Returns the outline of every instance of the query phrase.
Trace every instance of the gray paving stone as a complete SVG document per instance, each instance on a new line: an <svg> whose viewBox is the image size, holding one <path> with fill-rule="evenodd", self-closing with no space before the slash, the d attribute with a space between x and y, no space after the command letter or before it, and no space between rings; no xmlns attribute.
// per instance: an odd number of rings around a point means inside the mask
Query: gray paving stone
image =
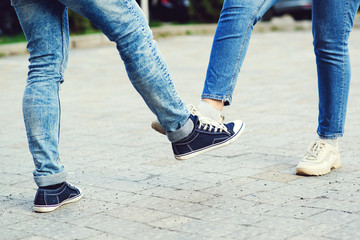
<svg viewBox="0 0 360 240"><path fill-rule="evenodd" d="M23 240L50 240L54 238L43 237L45 236L31 235L33 236L22 238L20 239Z"/></svg>
<svg viewBox="0 0 360 240"><path fill-rule="evenodd" d="M317 235L305 234L300 234L293 237L290 237L289 240L299 240L303 239L312 240L328 240L328 238L316 236Z"/></svg>
<svg viewBox="0 0 360 240"><path fill-rule="evenodd" d="M360 215L358 214L354 214L347 212L337 211L331 210L327 210L323 212L315 215L311 217L311 221L316 222L324 223L328 223L335 224L344 225L349 222L352 221L356 220L360 220Z"/></svg>
<svg viewBox="0 0 360 240"><path fill-rule="evenodd" d="M200 233L202 236L207 237L211 237L220 238L225 236L235 231L239 228L237 225L233 224L225 224L217 222L211 222L200 220L193 220L178 226L173 227L173 229L178 231L190 233Z"/></svg>
<svg viewBox="0 0 360 240"><path fill-rule="evenodd" d="M157 239L161 240L170 239L196 239L197 236L193 234L183 233L175 231L165 229L161 228L155 228L142 233L133 234L135 235L130 238L135 240L139 239L150 240ZM200 239L202 238L197 238Z"/></svg>
<svg viewBox="0 0 360 240"><path fill-rule="evenodd" d="M18 214L18 213L3 209L2 210L0 213L0 227L8 226L13 224L25 221L29 221L30 220L35 219L35 215L33 218L33 216Z"/></svg>
<svg viewBox="0 0 360 240"><path fill-rule="evenodd" d="M307 219L311 220L312 216L325 211L326 210L321 209L305 207L298 206L294 206L294 205L290 203L286 205L285 204L270 210L264 213L264 215L282 217L292 218L301 219Z"/></svg>
<svg viewBox="0 0 360 240"><path fill-rule="evenodd" d="M114 239L119 240L129 240L129 238L122 237L107 233L99 233L101 234L92 237L88 237L85 239L90 240L99 240L97 239L112 240Z"/></svg>
<svg viewBox="0 0 360 240"><path fill-rule="evenodd" d="M27 232L33 235L38 235L47 237L53 239L74 239L76 235L79 238L83 238L99 234L99 233L89 228L85 228L77 227L71 224L65 223L61 223L48 220L44 220L40 221L29 221L21 223L14 224L9 227L9 229L14 229L12 230Z"/></svg>
<svg viewBox="0 0 360 240"><path fill-rule="evenodd" d="M266 180L258 179L251 179L253 180L249 182L239 186L236 188L230 191L225 192L224 194L225 196L240 197L252 194L256 194L258 192L266 192L271 191L282 186L283 186L284 183L270 181Z"/></svg>
<svg viewBox="0 0 360 240"><path fill-rule="evenodd" d="M199 191L203 190L208 189L215 186L216 185L218 185L218 183L213 184L215 183L200 181L190 181L190 180L186 183L185 183L178 185L178 187L179 189L195 191Z"/></svg>
<svg viewBox="0 0 360 240"><path fill-rule="evenodd" d="M176 189L164 187L156 187L158 188L146 190L141 192L141 194L146 195L164 198L166 198L194 203L202 203L216 197L212 194L210 194L198 191L193 191L180 189Z"/></svg>
<svg viewBox="0 0 360 240"><path fill-rule="evenodd" d="M344 201L339 201L332 199L330 199L326 196L322 196L324 197L319 197L316 201L308 203L305 203L304 206L314 207L322 209L334 210L352 213L357 213L358 215L360 211L358 202Z"/></svg>
<svg viewBox="0 0 360 240"><path fill-rule="evenodd" d="M22 238L30 237L31 235L30 233L22 231L18 231L11 229L10 229L7 227L2 227L1 225L0 230L1 234L0 239L5 240L21 239Z"/></svg>
<svg viewBox="0 0 360 240"><path fill-rule="evenodd" d="M331 239L356 239L360 237L359 226L360 228L360 221L359 219L350 222L338 229L334 231L327 233L329 234L324 234L325 236Z"/></svg>
<svg viewBox="0 0 360 240"><path fill-rule="evenodd" d="M298 235L300 235L307 234L312 236L316 236L320 238L322 237L326 238L325 236L329 233L335 232L340 229L342 228L342 226L337 224L327 223L322 223L318 224L316 223L312 226L308 227L305 232ZM312 218L308 219L311 220L311 219Z"/></svg>
<svg viewBox="0 0 360 240"><path fill-rule="evenodd" d="M150 225L160 228L167 229L172 229L177 226L184 224L190 221L194 220L194 218L192 218L184 216L177 215L173 215L156 221L149 222Z"/></svg>
<svg viewBox="0 0 360 240"><path fill-rule="evenodd" d="M263 227L271 230L272 236L270 237L277 237L282 239L290 237L303 232L313 225L313 223L311 222L300 219L281 217L272 217L256 223L252 226Z"/></svg>
<svg viewBox="0 0 360 240"><path fill-rule="evenodd" d="M146 208L152 209L164 212L180 215L185 215L188 213L202 209L205 207L199 204L181 201L177 200L173 200L165 198L153 197L148 197L148 198L138 201L132 203L133 206L141 207Z"/></svg>
<svg viewBox="0 0 360 240"><path fill-rule="evenodd" d="M241 226L236 230L234 231L230 234L225 236L225 240L226 238L233 239L259 239L257 236L264 233L266 235L271 236L271 234L268 230L264 228L260 228L249 226Z"/></svg>
<svg viewBox="0 0 360 240"><path fill-rule="evenodd" d="M300 199L296 197L288 196L284 195L282 196L278 194L270 192L256 192L258 193L249 194L251 195L242 196L241 199L253 202L260 203L264 203L274 205L283 205L288 203L291 204L291 202L297 201Z"/></svg>
<svg viewBox="0 0 360 240"><path fill-rule="evenodd" d="M253 178L259 179L272 181L277 182L287 183L287 182L295 180L300 178L303 176L299 176L292 174L285 173L274 171L268 171L266 172L265 172L257 174L250 176Z"/></svg>
<svg viewBox="0 0 360 240"><path fill-rule="evenodd" d="M146 231L153 229L151 226L144 224L117 217L110 216L105 214L95 214L86 218L86 221L82 220L77 220L73 222L73 224L98 231L102 233L113 235L117 237L117 236L125 238L131 239L134 234Z"/></svg>
<svg viewBox="0 0 360 240"><path fill-rule="evenodd" d="M216 207L212 208L206 208L199 211L194 212L186 215L199 220L203 220L211 222L227 223L231 224L242 225L251 225L262 220L263 219L261 216L247 213L243 213L243 212L239 215L240 211L235 211L232 209L227 209Z"/></svg>
<svg viewBox="0 0 360 240"><path fill-rule="evenodd" d="M172 216L172 214L167 213L151 209L131 206L125 206L127 207L123 207L106 211L103 213L110 216L117 217L125 219L136 222L145 223L156 221L160 219L163 219Z"/></svg>
<svg viewBox="0 0 360 240"><path fill-rule="evenodd" d="M257 203L240 199L241 198L236 198L225 196L218 196L202 203L202 204L207 206L210 207L224 209L236 212L241 212L245 209L253 208Z"/></svg>

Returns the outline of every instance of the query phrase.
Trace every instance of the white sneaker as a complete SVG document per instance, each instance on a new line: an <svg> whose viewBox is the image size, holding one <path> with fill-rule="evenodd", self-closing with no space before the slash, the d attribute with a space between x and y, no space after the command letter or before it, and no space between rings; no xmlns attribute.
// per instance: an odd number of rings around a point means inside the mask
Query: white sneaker
<svg viewBox="0 0 360 240"><path fill-rule="evenodd" d="M151 123L151 127L156 131L164 135L166 135L166 132L162 127L159 122L159 121L156 120ZM188 106L187 104L188 111L189 109L190 114L195 115L199 117L199 119L202 119L203 117L199 111L199 110L195 109L197 108L191 104L189 104ZM224 123L225 118L222 114L219 120L216 121L219 123Z"/></svg>
<svg viewBox="0 0 360 240"><path fill-rule="evenodd" d="M301 175L316 175L314 176L323 175L329 173L332 169L336 169L341 167L341 163L340 158L338 147L335 147L328 143L322 140L318 140L311 144L309 148L307 153L300 163L296 166L296 174Z"/></svg>

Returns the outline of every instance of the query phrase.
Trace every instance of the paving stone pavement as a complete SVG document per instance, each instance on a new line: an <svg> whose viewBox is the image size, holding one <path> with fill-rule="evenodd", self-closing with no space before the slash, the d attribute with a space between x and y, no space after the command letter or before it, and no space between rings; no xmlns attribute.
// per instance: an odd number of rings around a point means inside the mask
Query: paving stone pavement
<svg viewBox="0 0 360 240"><path fill-rule="evenodd" d="M294 175L294 168L304 154L309 143L316 138L317 102L316 72L313 53L311 31L254 33L236 88L232 105L225 110L227 119L242 119L247 125L246 131L240 139L229 146L186 161L176 161L173 157L170 144L167 139L150 129L150 124L154 117L130 83L118 54L112 46L87 49L75 49L71 50L66 79L61 89L62 109L62 125L60 147L62 160L69 173L69 182L79 186L84 190L84 198L77 203L64 206L52 213L40 214L32 212L32 203L36 189L32 179L33 164L27 146L21 111L21 100L25 83L28 55L0 58L0 174L0 239L197 239L317 239L360 239L360 139L360 114L358 106L360 102L360 30L354 30L350 38L353 80L350 92L345 136L340 142L343 167L323 177L302 177ZM210 35L193 35L160 39L158 43L173 74L175 83L180 95L188 103L198 104L206 71L212 40Z"/></svg>

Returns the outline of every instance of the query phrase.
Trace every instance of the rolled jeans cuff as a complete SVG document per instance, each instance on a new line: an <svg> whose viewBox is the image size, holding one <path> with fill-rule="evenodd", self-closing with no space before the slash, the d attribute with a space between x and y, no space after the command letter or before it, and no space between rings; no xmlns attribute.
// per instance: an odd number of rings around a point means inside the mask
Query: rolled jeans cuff
<svg viewBox="0 0 360 240"><path fill-rule="evenodd" d="M34 180L38 187L43 187L58 184L66 181L67 177L67 172L65 171L64 171L57 173L44 176L34 176Z"/></svg>
<svg viewBox="0 0 360 240"><path fill-rule="evenodd" d="M324 134L318 131L318 133L317 131L319 137L323 139L335 139L343 137L343 133L326 134Z"/></svg>
<svg viewBox="0 0 360 240"><path fill-rule="evenodd" d="M168 139L172 142L176 142L180 140L185 138L190 135L194 128L194 123L191 118L188 118L187 122L179 129L175 131L171 132L167 132L167 135Z"/></svg>

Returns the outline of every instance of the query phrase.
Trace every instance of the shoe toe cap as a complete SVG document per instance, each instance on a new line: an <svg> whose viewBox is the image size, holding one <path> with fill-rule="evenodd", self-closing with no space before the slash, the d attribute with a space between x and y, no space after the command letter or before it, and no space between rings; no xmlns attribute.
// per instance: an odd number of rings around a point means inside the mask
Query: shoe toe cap
<svg viewBox="0 0 360 240"><path fill-rule="evenodd" d="M245 128L245 124L240 120L236 120L232 122L233 124L233 129L232 129L235 134L239 132L240 131L241 131Z"/></svg>

